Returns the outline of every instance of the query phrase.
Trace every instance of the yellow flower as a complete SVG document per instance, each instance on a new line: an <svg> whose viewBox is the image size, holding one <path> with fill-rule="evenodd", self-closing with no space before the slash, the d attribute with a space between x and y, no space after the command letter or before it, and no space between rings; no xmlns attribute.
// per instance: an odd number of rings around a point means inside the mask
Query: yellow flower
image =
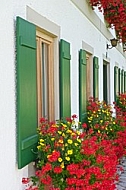
<svg viewBox="0 0 126 190"><path fill-rule="evenodd" d="M68 150L67 153L68 155L72 155L73 154L73 150Z"/></svg>
<svg viewBox="0 0 126 190"><path fill-rule="evenodd" d="M115 122L112 123L115 124Z"/></svg>
<svg viewBox="0 0 126 190"><path fill-rule="evenodd" d="M55 124L53 124L52 127L57 127L57 125Z"/></svg>
<svg viewBox="0 0 126 190"><path fill-rule="evenodd" d="M52 155L48 154L50 155L47 155L47 159L48 158Z"/></svg>
<svg viewBox="0 0 126 190"><path fill-rule="evenodd" d="M68 161L70 161L70 157L66 157L64 158Z"/></svg>
<svg viewBox="0 0 126 190"><path fill-rule="evenodd" d="M38 151L41 147L40 144L39 146L37 146Z"/></svg>
<svg viewBox="0 0 126 190"><path fill-rule="evenodd" d="M43 146L46 144L40 142L40 145Z"/></svg>
<svg viewBox="0 0 126 190"><path fill-rule="evenodd" d="M66 141L70 144L72 144L74 142L70 139L69 139Z"/></svg>
<svg viewBox="0 0 126 190"><path fill-rule="evenodd" d="M62 132L60 131L58 131L58 134L62 134Z"/></svg>
<svg viewBox="0 0 126 190"><path fill-rule="evenodd" d="M79 134L80 136L80 131L76 131L78 136Z"/></svg>
<svg viewBox="0 0 126 190"><path fill-rule="evenodd" d="M107 126L105 129L108 130Z"/></svg>
<svg viewBox="0 0 126 190"><path fill-rule="evenodd" d="M65 133L62 133L62 136L65 137Z"/></svg>
<svg viewBox="0 0 126 190"><path fill-rule="evenodd" d="M98 133L100 133L100 130L98 130Z"/></svg>
<svg viewBox="0 0 126 190"><path fill-rule="evenodd" d="M63 143L63 139L62 141L61 139L57 142L62 143Z"/></svg>
<svg viewBox="0 0 126 190"><path fill-rule="evenodd" d="M69 130L69 129L65 132L68 133L72 133L72 130Z"/></svg>
<svg viewBox="0 0 126 190"><path fill-rule="evenodd" d="M52 141L56 140L54 139L56 138L51 138Z"/></svg>
<svg viewBox="0 0 126 190"><path fill-rule="evenodd" d="M66 144L65 142L65 146L68 146L67 142Z"/></svg>
<svg viewBox="0 0 126 190"><path fill-rule="evenodd" d="M71 135L75 135L74 131L73 133L72 131Z"/></svg>
<svg viewBox="0 0 126 190"><path fill-rule="evenodd" d="M59 162L62 162L62 158L60 156L58 159Z"/></svg>
<svg viewBox="0 0 126 190"><path fill-rule="evenodd" d="M76 140L80 143L81 143L81 140L79 139Z"/></svg>
<svg viewBox="0 0 126 190"><path fill-rule="evenodd" d="M44 142L44 139L40 139L40 142Z"/></svg>
<svg viewBox="0 0 126 190"><path fill-rule="evenodd" d="M77 145L78 147L78 143L74 143L76 147Z"/></svg>
<svg viewBox="0 0 126 190"><path fill-rule="evenodd" d="M67 125L65 124L62 125L66 128L67 128Z"/></svg>
<svg viewBox="0 0 126 190"><path fill-rule="evenodd" d="M66 124L62 123L61 123L63 127L65 127L66 129L67 125Z"/></svg>
<svg viewBox="0 0 126 190"><path fill-rule="evenodd" d="M60 168L64 168L64 162L62 162L60 166L62 167Z"/></svg>

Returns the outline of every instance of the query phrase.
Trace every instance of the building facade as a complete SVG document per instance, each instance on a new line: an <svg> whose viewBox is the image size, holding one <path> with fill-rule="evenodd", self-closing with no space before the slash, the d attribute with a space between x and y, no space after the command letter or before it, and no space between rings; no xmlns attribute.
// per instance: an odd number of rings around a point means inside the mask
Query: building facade
<svg viewBox="0 0 126 190"><path fill-rule="evenodd" d="M117 44L116 48L107 49L107 44L110 44L110 39L115 38L115 31L107 28L103 15L96 10L92 10L87 0L40 0L36 1L32 0L11 0L8 2L2 2L1 8L0 27L1 40L0 51L0 63L1 67L0 72L0 111L1 115L0 124L0 148L1 152L0 161L1 172L0 179L0 190L22 190L22 177L26 177L34 173L34 168L33 164L35 147L37 142L36 128L39 123L40 116L46 117L52 120L77 114L80 121L84 122L86 113L86 101L91 96L104 100L108 103L113 103L118 92L122 93L126 92L126 53L124 52L121 44Z"/></svg>

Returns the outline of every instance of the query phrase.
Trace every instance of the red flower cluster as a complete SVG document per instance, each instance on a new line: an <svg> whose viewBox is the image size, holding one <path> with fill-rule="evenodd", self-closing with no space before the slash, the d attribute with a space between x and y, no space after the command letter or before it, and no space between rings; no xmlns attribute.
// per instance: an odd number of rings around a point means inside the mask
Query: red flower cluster
<svg viewBox="0 0 126 190"><path fill-rule="evenodd" d="M60 152L58 151L54 151L54 153L53 151L51 155L49 155L48 160L49 162L53 162L57 161L60 156Z"/></svg>
<svg viewBox="0 0 126 190"><path fill-rule="evenodd" d="M101 12L102 10L103 12L103 13L107 22L108 22L109 26L109 27L114 28L115 28L117 37L120 41L121 42L126 43L126 1L124 0L115 0L117 1L113 0L89 0L90 3L92 7L97 6Z"/></svg>
<svg viewBox="0 0 126 190"><path fill-rule="evenodd" d="M116 116L117 122L125 128L126 126L126 93L122 94L121 94L117 97L117 101L115 102L114 103L116 111Z"/></svg>

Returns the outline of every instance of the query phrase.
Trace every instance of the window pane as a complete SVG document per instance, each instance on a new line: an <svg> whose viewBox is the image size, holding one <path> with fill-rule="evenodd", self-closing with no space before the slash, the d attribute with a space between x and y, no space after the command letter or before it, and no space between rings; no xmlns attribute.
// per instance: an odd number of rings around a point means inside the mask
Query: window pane
<svg viewBox="0 0 126 190"><path fill-rule="evenodd" d="M107 65L103 65L103 99L107 104Z"/></svg>
<svg viewBox="0 0 126 190"><path fill-rule="evenodd" d="M42 109L43 117L47 117L48 119L48 77L47 73L48 69L48 45L42 42L42 68L41 66L42 70L41 72L42 74L42 106L43 104Z"/></svg>

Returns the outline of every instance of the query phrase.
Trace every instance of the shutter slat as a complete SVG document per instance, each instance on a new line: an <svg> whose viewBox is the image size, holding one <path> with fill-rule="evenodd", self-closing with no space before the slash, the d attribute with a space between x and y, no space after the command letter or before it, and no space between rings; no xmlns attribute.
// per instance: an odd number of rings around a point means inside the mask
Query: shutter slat
<svg viewBox="0 0 126 190"><path fill-rule="evenodd" d="M16 35L17 41L16 40L17 52L16 74L17 76L17 129L17 151L18 167L19 169L25 166L34 160L36 156L33 153L32 149L36 150L37 140L37 129L36 131L37 125L37 108L36 81L36 29L35 25L32 24L19 17L17 17L16 30L17 31Z"/></svg>
<svg viewBox="0 0 126 190"><path fill-rule="evenodd" d="M27 40L29 39L22 37L24 36L20 36L19 38L20 42L20 45L25 46L31 48L36 49L36 43L34 43L32 39Z"/></svg>
<svg viewBox="0 0 126 190"><path fill-rule="evenodd" d="M60 68L59 73L60 71L60 117L63 118L67 117L71 117L71 95L70 78L70 61L71 57L70 52L70 43L66 42L65 40L61 39L60 44Z"/></svg>
<svg viewBox="0 0 126 190"><path fill-rule="evenodd" d="M30 147L31 146L37 143L38 139L38 135L36 134L34 135L29 137L23 140L22 141L22 150L23 150Z"/></svg>

